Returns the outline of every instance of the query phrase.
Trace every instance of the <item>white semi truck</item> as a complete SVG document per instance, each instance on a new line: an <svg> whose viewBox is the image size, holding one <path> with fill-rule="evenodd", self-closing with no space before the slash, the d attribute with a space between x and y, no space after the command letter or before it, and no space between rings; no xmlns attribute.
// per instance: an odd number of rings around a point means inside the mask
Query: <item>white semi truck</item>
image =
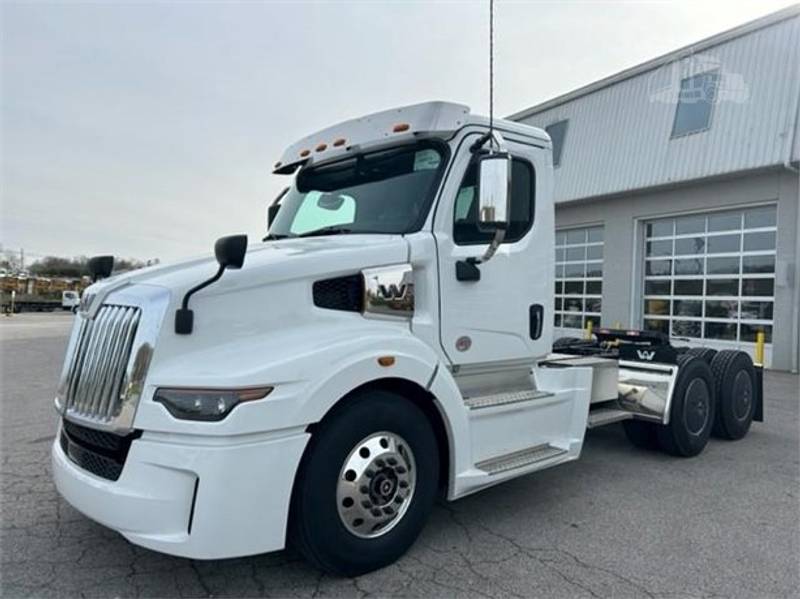
<svg viewBox="0 0 800 599"><path fill-rule="evenodd" d="M137 544L166 553L200 559L244 556L295 546L313 563L332 574L355 575L381 567L400 557L416 539L437 497L451 501L513 478L578 459L587 428L621 421L632 443L685 457L700 454L712 433L732 440L743 436L763 412L761 369L743 352L676 348L660 333L598 329L591 340L553 340L554 218L551 141L544 131L517 123L478 117L460 104L432 102L377 113L328 128L291 145L274 167L274 174L295 178L269 211L269 235L248 249L245 235L219 239L215 256L140 270L97 282L84 293L72 333L55 402L62 421L51 453L57 490L77 509ZM112 266L102 259L94 274L108 274Z"/></svg>

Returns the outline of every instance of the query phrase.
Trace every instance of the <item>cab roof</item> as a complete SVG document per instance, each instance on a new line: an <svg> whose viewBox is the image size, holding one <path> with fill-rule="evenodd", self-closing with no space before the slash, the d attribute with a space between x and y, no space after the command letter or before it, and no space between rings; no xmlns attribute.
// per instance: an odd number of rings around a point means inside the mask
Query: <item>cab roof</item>
<svg viewBox="0 0 800 599"><path fill-rule="evenodd" d="M446 136L467 125L488 126L489 118L472 114L468 105L439 101L432 101L382 111L342 122L305 137L287 148L272 170L277 174L293 173L299 165L331 160L352 153L387 143L407 141L422 136ZM495 119L495 126L505 131L509 131L535 139L546 145L550 145L550 138L543 130L512 121Z"/></svg>

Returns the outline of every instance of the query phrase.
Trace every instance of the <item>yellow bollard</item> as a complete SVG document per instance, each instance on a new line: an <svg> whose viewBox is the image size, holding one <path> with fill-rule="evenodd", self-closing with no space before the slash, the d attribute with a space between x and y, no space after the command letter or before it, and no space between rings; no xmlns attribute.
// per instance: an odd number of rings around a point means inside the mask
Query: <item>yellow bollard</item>
<svg viewBox="0 0 800 599"><path fill-rule="evenodd" d="M756 365L763 366L764 362L764 355L765 335L764 331L758 331L756 335L755 360Z"/></svg>
<svg viewBox="0 0 800 599"><path fill-rule="evenodd" d="M585 340L592 340L593 322L592 320L587 320L584 337Z"/></svg>

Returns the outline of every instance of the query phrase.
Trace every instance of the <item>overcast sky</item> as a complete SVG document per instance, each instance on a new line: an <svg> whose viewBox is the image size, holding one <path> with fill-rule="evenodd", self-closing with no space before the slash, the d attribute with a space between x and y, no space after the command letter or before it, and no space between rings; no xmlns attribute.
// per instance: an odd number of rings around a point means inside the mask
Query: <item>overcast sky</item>
<svg viewBox="0 0 800 599"><path fill-rule="evenodd" d="M108 253L126 257L171 259L209 251L218 235L245 231L254 239L263 235L265 206L287 181L268 172L284 148L298 138L337 121L386 108L433 99L458 101L485 113L488 100L487 82L488 4L487 0L458 2L232 2L40 3L2 4L2 195L0 239L4 249L24 247L30 260L46 254L73 255ZM616 2L594 1L515 2L496 0L496 106L500 115L509 114L792 3L778 0L743 2Z"/></svg>

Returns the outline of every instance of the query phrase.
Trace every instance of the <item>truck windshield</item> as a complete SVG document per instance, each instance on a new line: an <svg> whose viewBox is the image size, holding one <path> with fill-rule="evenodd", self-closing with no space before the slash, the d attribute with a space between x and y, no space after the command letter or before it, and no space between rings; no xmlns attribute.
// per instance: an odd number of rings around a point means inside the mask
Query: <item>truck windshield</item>
<svg viewBox="0 0 800 599"><path fill-rule="evenodd" d="M341 234L373 233L400 234L419 230L423 224L437 187L445 163L443 151L438 144L420 143L355 156L334 163L300 171L294 184L282 199L279 210L270 228L270 238Z"/></svg>

